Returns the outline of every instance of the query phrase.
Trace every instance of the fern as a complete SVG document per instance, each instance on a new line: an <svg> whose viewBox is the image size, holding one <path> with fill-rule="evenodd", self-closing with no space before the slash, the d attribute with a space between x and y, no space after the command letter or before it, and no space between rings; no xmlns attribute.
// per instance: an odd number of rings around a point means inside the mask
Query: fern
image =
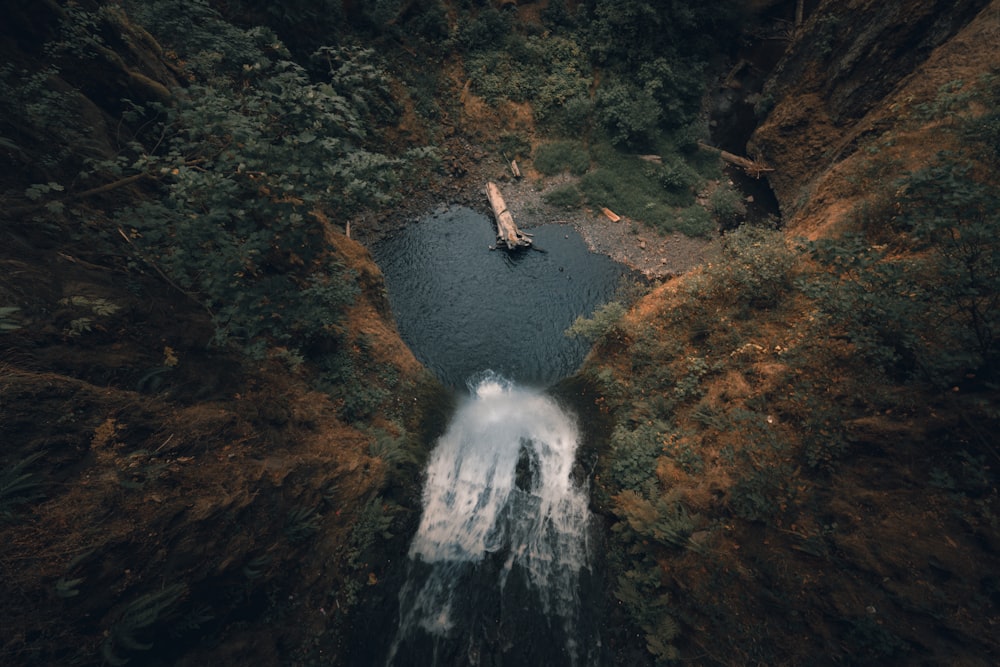
<svg viewBox="0 0 1000 667"><path fill-rule="evenodd" d="M124 665L130 660L130 653L149 651L154 643L147 638L151 628L168 617L176 608L178 601L187 593L187 587L183 584L173 584L161 590L144 594L127 604L109 630L108 635L101 647L101 656L108 663L115 666Z"/></svg>
<svg viewBox="0 0 1000 667"><path fill-rule="evenodd" d="M0 473L0 519L7 520L12 519L18 506L43 497L40 489L41 481L34 473L25 471L29 466L44 455L46 451L40 451L27 457Z"/></svg>
<svg viewBox="0 0 1000 667"><path fill-rule="evenodd" d="M20 309L17 307L0 307L0 333L6 333L22 328L15 318Z"/></svg>
<svg viewBox="0 0 1000 667"><path fill-rule="evenodd" d="M321 515L317 514L315 508L307 507L298 507L289 512L287 519L285 533L291 543L300 543L305 541L319 531L320 525Z"/></svg>

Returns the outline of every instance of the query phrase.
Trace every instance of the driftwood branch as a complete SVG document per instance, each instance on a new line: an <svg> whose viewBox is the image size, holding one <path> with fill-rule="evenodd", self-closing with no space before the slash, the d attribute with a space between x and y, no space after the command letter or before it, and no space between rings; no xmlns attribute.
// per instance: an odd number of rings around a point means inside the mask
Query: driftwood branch
<svg viewBox="0 0 1000 667"><path fill-rule="evenodd" d="M760 162L736 155L705 143L699 142L699 147L703 149L719 154L722 159L729 163L742 168L749 175L758 179L765 173L773 172L774 169Z"/></svg>

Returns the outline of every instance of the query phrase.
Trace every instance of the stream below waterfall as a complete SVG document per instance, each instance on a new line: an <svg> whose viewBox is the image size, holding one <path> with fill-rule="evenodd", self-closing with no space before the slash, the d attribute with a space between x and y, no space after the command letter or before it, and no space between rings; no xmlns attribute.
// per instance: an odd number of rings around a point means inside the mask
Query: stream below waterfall
<svg viewBox="0 0 1000 667"><path fill-rule="evenodd" d="M472 665L539 666L590 666L604 664L601 634L602 585L592 546L597 534L589 508L588 482L576 459L580 436L577 418L543 389L577 370L587 351L585 343L563 335L578 315L590 316L596 307L614 298L629 270L604 256L591 254L578 234L568 226L548 225L530 230L540 251L490 251L495 235L489 219L467 208L441 209L378 246L373 253L385 276L390 301L402 336L420 360L461 397L447 427L434 446L425 472L421 518L408 550L381 596L383 609L367 614L368 626L356 631L349 659L351 665L446 667Z"/></svg>

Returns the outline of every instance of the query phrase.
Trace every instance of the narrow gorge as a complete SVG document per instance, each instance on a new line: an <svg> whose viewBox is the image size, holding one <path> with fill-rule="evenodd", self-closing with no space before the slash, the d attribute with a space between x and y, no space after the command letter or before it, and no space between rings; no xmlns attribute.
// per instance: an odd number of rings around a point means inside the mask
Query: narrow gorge
<svg viewBox="0 0 1000 667"><path fill-rule="evenodd" d="M3 8L0 29L0 577L0 665L769 665L997 664L1000 614L999 342L1000 3L988 0L763 0L713 3L586 0L486 1L16 0ZM531 248L498 249L485 184L496 183Z"/></svg>

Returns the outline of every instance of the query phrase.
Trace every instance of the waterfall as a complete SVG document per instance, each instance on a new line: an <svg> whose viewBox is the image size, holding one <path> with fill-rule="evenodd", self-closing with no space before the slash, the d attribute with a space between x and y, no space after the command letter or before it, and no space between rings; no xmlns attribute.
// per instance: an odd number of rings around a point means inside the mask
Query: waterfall
<svg viewBox="0 0 1000 667"><path fill-rule="evenodd" d="M409 551L409 576L400 593L399 625L386 662L387 666L500 664L509 665L595 665L600 645L593 613L581 614L581 588L592 573L588 548L589 511L586 489L574 481L572 472L579 438L575 420L542 392L520 388L490 373L470 385L471 394L462 404L431 455L425 482L422 517Z"/></svg>

